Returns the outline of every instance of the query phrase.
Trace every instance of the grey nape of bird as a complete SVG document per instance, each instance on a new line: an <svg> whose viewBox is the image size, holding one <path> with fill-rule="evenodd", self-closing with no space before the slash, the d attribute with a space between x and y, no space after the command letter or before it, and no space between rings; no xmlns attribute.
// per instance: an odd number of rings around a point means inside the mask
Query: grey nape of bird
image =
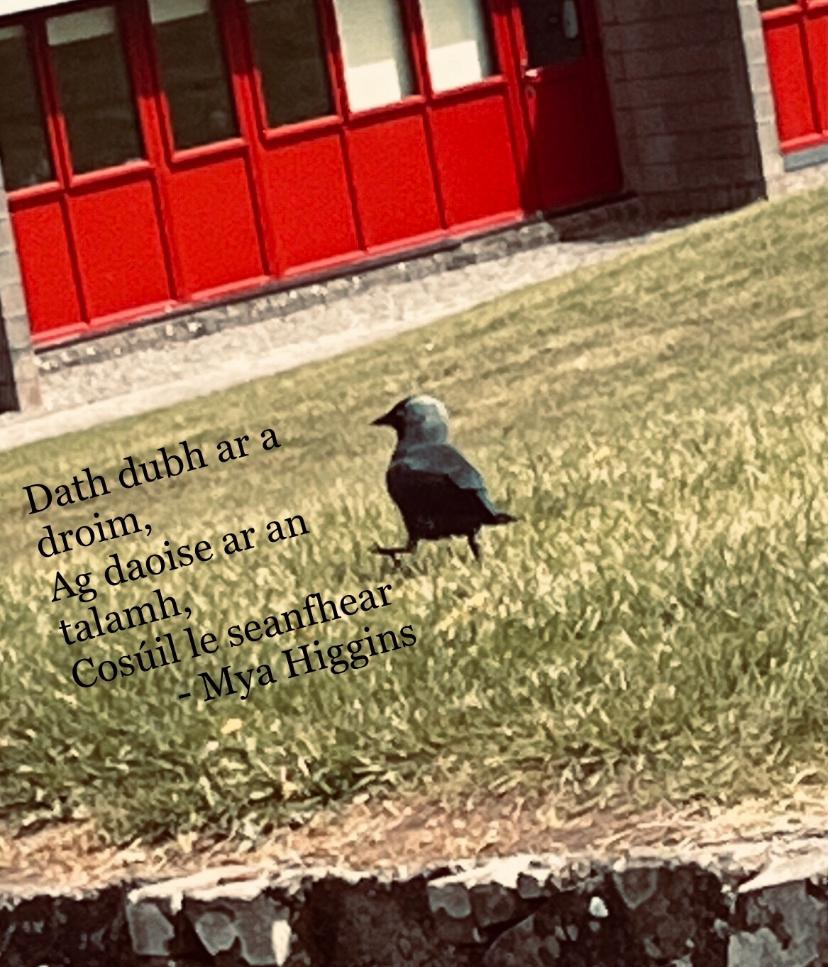
<svg viewBox="0 0 828 967"><path fill-rule="evenodd" d="M498 510L489 496L482 476L448 440L448 414L443 402L430 396L418 395L401 400L386 414L373 421L372 425L393 427L397 435L397 442L386 476L387 488L402 516L408 535L408 543L402 547L374 547L375 552L397 559L398 555L415 552L419 541L457 536L465 537L476 559L481 557L478 534L482 526L506 524L518 519Z"/></svg>

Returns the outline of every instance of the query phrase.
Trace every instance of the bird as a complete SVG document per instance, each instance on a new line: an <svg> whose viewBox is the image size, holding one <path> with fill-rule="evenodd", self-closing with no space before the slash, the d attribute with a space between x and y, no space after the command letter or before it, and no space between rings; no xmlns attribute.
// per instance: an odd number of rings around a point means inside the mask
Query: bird
<svg viewBox="0 0 828 967"><path fill-rule="evenodd" d="M392 558L397 565L399 555L415 553L419 542L456 536L465 537L476 560L480 562L482 556L477 534L483 525L500 525L515 522L518 518L498 509L491 500L481 474L449 441L449 419L447 409L441 401L429 395L415 395L401 400L389 411L371 422L373 426L388 426L395 430L398 439L385 477L389 494L401 513L408 535L408 543L402 547L374 547L375 552Z"/></svg>

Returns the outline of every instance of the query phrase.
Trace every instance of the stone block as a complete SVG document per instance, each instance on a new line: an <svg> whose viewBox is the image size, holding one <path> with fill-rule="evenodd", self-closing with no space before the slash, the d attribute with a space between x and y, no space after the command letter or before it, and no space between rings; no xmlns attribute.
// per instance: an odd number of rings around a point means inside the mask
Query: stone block
<svg viewBox="0 0 828 967"><path fill-rule="evenodd" d="M122 888L116 886L105 889L81 892L27 891L0 896L0 963L5 967L111 967L118 962L121 952L129 947L125 931Z"/></svg>
<svg viewBox="0 0 828 967"><path fill-rule="evenodd" d="M641 964L676 963L689 956L695 958L692 962L702 964L723 963L726 941L713 929L714 921L727 917L728 913L722 882L718 876L696 865L673 864L656 861L645 862L632 860L618 864L610 876L616 897L610 900L609 907L624 924L624 933L632 938Z"/></svg>
<svg viewBox="0 0 828 967"><path fill-rule="evenodd" d="M823 845L803 855L781 858L774 861L763 871L738 887L735 917L735 930L729 939L727 966L732 967L795 967L828 964L828 846Z"/></svg>
<svg viewBox="0 0 828 967"><path fill-rule="evenodd" d="M140 957L171 957L191 953L193 944L182 913L184 898L188 893L213 888L245 878L255 879L260 872L241 866L228 866L206 871L197 875L169 880L149 885L130 891L126 898L126 917L134 953Z"/></svg>
<svg viewBox="0 0 828 967"><path fill-rule="evenodd" d="M183 910L202 946L218 966L223 963L247 967L284 967L291 952L292 938L289 908L268 894L269 883L267 879L255 879L203 889L188 890L184 896Z"/></svg>

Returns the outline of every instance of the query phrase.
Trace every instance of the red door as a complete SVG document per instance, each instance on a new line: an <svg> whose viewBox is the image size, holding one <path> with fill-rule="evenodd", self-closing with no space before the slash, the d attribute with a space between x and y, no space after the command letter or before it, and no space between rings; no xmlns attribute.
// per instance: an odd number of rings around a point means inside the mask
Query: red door
<svg viewBox="0 0 828 967"><path fill-rule="evenodd" d="M291 275L441 237L454 228L488 225L519 218L523 212L513 112L506 69L511 54L495 51L497 27L484 0L246 0L242 6L242 33L248 37L254 92L252 140L258 143L271 246L280 274Z"/></svg>
<svg viewBox="0 0 828 967"><path fill-rule="evenodd" d="M336 55L341 62L347 144L355 201L367 252L381 252L407 237L414 242L436 237L443 229L438 186L431 156L427 114L422 77L415 57L414 28L411 5L393 0L334 0L337 30Z"/></svg>
<svg viewBox="0 0 828 967"><path fill-rule="evenodd" d="M135 53L149 93L143 109L160 117L146 120L151 135L151 150L162 192L179 296L183 300L202 298L242 285L251 286L270 275L264 247L249 146L243 138L239 104L243 103L241 72L231 70L233 45L224 42L229 29L225 4L212 4L210 0L149 0L135 5L136 16L143 22L144 51Z"/></svg>
<svg viewBox="0 0 828 967"><path fill-rule="evenodd" d="M591 0L518 0L513 9L513 22L519 69L520 90L536 184L537 208L544 210L575 204L613 194L621 188L621 172L594 8Z"/></svg>
<svg viewBox="0 0 828 967"><path fill-rule="evenodd" d="M776 110L778 130L782 149L787 152L810 147L828 141L827 103L828 96L828 59L826 55L826 38L828 34L828 0L760 0L767 56Z"/></svg>
<svg viewBox="0 0 828 967"><path fill-rule="evenodd" d="M21 25L4 28L0 34L0 53L4 65L17 64L18 72L4 72L4 165L7 170L10 210L17 239L33 332L38 337L68 337L86 329L90 319L104 320L168 306L173 296L169 257L161 226L160 198L134 96L135 85L124 50L126 23L114 4L76 8L72 13L40 14L25 31Z"/></svg>
<svg viewBox="0 0 828 967"><path fill-rule="evenodd" d="M486 0L419 0L415 22L433 154L446 227L486 224L517 218L531 201L524 195L525 159L521 150L520 126L522 121L512 98L513 72L508 25L502 6Z"/></svg>
<svg viewBox="0 0 828 967"><path fill-rule="evenodd" d="M246 57L251 82L247 124L249 142L255 146L255 159L262 211L273 274L283 278L357 258L363 249L361 227L355 208L343 121L342 87L337 83L333 13L327 2L320 0L245 0L236 8L240 52Z"/></svg>

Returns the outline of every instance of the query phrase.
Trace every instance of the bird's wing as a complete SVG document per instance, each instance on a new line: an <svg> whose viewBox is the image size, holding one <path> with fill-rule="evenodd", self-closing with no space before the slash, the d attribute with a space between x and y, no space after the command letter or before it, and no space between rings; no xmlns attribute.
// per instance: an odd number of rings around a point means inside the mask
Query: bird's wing
<svg viewBox="0 0 828 967"><path fill-rule="evenodd" d="M387 477L389 493L399 507L408 525L418 529L443 530L457 528L462 532L487 521L498 512L489 498L482 475L450 444L425 444L408 449L391 463Z"/></svg>
<svg viewBox="0 0 828 967"><path fill-rule="evenodd" d="M406 465L410 471L443 477L454 486L461 490L486 492L484 480L479 472L457 449L449 444L428 444L410 448L404 458Z"/></svg>

